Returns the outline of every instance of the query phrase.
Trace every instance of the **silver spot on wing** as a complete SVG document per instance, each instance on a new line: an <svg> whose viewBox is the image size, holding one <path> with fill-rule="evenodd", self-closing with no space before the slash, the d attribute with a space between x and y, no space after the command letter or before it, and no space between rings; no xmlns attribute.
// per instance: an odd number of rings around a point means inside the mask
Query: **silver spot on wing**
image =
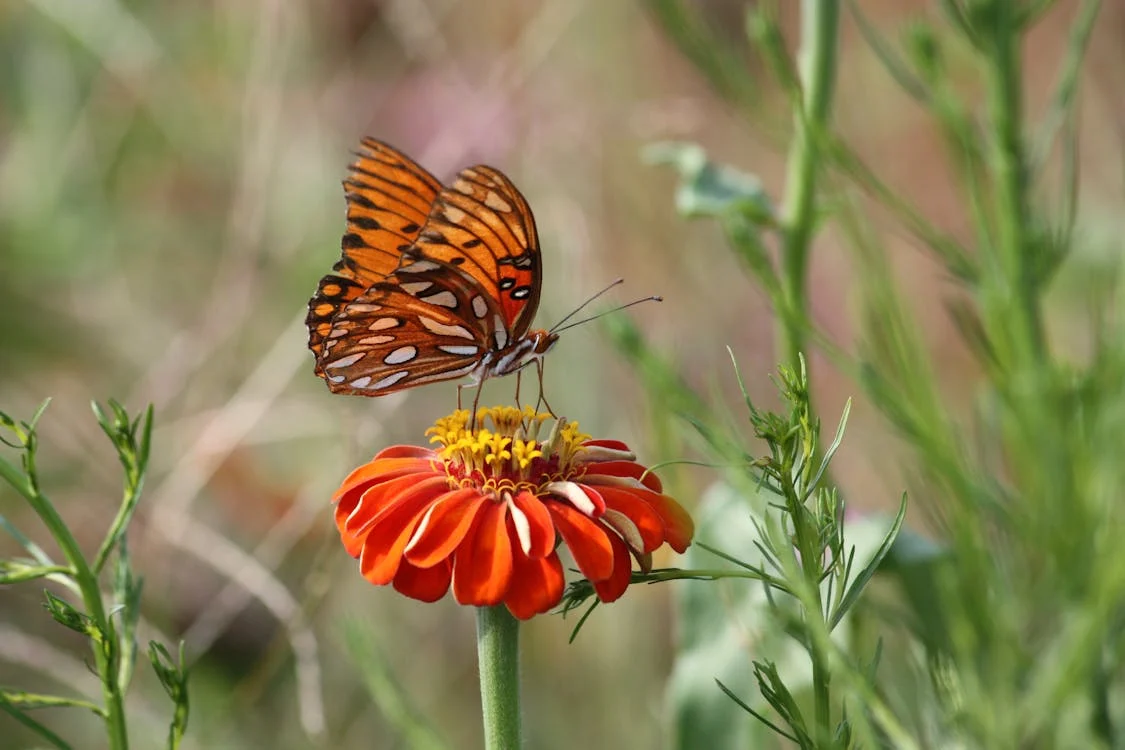
<svg viewBox="0 0 1125 750"><path fill-rule="evenodd" d="M405 363L414 359L418 352L416 347L407 345L394 350L384 357L383 362L388 365L395 365Z"/></svg>
<svg viewBox="0 0 1125 750"><path fill-rule="evenodd" d="M330 369L348 367L358 362L366 356L366 352L358 352L333 361L325 365L323 369Z"/></svg>
<svg viewBox="0 0 1125 750"><path fill-rule="evenodd" d="M479 319L483 319L488 313L488 307L487 302L481 295L477 295L472 298L471 305L475 316Z"/></svg>
<svg viewBox="0 0 1125 750"><path fill-rule="evenodd" d="M371 345L371 346L389 343L395 340L396 336L386 335L382 335L378 336L370 336L359 339L358 344L363 345Z"/></svg>
<svg viewBox="0 0 1125 750"><path fill-rule="evenodd" d="M397 383L408 376L410 372L403 370L392 374L383 378L370 386L370 389L377 390L389 387Z"/></svg>
<svg viewBox="0 0 1125 750"><path fill-rule="evenodd" d="M463 356L472 356L477 354L480 350L478 346L472 345L440 345L436 348L442 351L451 354Z"/></svg>
<svg viewBox="0 0 1125 750"><path fill-rule="evenodd" d="M390 317L385 317L383 318L378 318L367 326L369 331L377 331L397 327L402 324L398 318Z"/></svg>
<svg viewBox="0 0 1125 750"><path fill-rule="evenodd" d="M413 262L408 265L398 268L395 272L396 274L405 273L420 273L439 269L441 266L437 263L431 260L421 259Z"/></svg>
<svg viewBox="0 0 1125 750"><path fill-rule="evenodd" d="M426 316L419 315L418 319L422 326L432 333L440 335L454 336L471 340L475 338L471 331L463 326L457 325L448 325L432 319Z"/></svg>
<svg viewBox="0 0 1125 750"><path fill-rule="evenodd" d="M424 291L434 285L432 281L417 281L415 282L409 282L401 283L400 287L409 294L414 295Z"/></svg>
<svg viewBox="0 0 1125 750"><path fill-rule="evenodd" d="M431 304L455 310L458 306L458 301L455 295L450 290L444 290L438 293L419 298Z"/></svg>

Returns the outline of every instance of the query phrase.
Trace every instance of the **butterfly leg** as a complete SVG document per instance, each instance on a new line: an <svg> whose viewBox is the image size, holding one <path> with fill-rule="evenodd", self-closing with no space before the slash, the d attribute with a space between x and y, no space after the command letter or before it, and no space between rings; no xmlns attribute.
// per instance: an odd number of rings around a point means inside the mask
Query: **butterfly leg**
<svg viewBox="0 0 1125 750"><path fill-rule="evenodd" d="M469 424L470 432L474 431L477 427L476 422L476 415L480 397L483 386L484 378L477 384L476 394L474 398Z"/></svg>
<svg viewBox="0 0 1125 750"><path fill-rule="evenodd" d="M540 403L542 403L553 417L559 417L550 405L545 396L543 383L544 363L540 358L536 363L539 386L539 396L536 405L536 412Z"/></svg>
<svg viewBox="0 0 1125 750"><path fill-rule="evenodd" d="M520 390L522 374L522 369L516 372L515 404L518 409L522 409L520 401Z"/></svg>

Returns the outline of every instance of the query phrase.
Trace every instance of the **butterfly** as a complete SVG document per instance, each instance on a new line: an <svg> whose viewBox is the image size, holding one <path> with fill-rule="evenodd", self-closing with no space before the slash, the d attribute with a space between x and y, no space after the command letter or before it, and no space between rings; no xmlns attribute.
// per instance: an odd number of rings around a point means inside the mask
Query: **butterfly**
<svg viewBox="0 0 1125 750"><path fill-rule="evenodd" d="M530 207L511 181L498 170L482 165L466 168L446 187L404 153L373 138L364 138L344 182L348 226L342 240L342 257L321 280L308 308L309 347L315 356L315 371L334 393L378 396L437 381L468 377L474 382L514 373L533 362L538 364L557 341L559 334L530 327L539 302L542 282L538 234Z"/></svg>

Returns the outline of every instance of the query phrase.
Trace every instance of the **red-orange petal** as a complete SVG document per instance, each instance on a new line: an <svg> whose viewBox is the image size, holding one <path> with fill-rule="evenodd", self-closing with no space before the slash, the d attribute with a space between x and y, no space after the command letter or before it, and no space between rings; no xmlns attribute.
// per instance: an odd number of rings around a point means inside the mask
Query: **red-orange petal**
<svg viewBox="0 0 1125 750"><path fill-rule="evenodd" d="M447 491L448 484L443 476L429 476L407 475L388 482L370 487L362 495L358 506L344 521L344 527L348 533L362 536L373 525L379 523L382 516L395 511L402 497L407 496L412 497L415 490L422 485L431 489L431 493L434 497Z"/></svg>
<svg viewBox="0 0 1125 750"><path fill-rule="evenodd" d="M424 481L409 489L398 494L390 505L367 526L360 558L361 573L371 582L381 585L390 581L398 570L403 551L427 507L448 486L443 478L437 477Z"/></svg>
<svg viewBox="0 0 1125 750"><path fill-rule="evenodd" d="M415 486L419 480L416 474L401 476L384 483L376 483L360 486L361 491L350 491L337 503L334 513L334 518L341 535L350 535L362 536L365 532L365 527L388 507L388 502L400 493Z"/></svg>
<svg viewBox="0 0 1125 750"><path fill-rule="evenodd" d="M526 516L529 526L530 548L527 553L530 558L545 558L555 550L556 536L555 528L548 510L544 502L530 492L523 490L515 495L512 501L514 506Z"/></svg>
<svg viewBox="0 0 1125 750"><path fill-rule="evenodd" d="M605 475L617 477L626 477L635 479L654 492L662 492L662 484L655 472L649 471L643 466L631 461L616 460L591 463L587 465L586 478L592 478L598 475Z"/></svg>
<svg viewBox="0 0 1125 750"><path fill-rule="evenodd" d="M487 500L476 488L465 488L448 492L437 500L429 507L423 520L424 526L419 528L404 552L404 556L411 564L421 568L428 568L449 557L464 538L472 524L481 505Z"/></svg>
<svg viewBox="0 0 1125 750"><path fill-rule="evenodd" d="M594 589L600 600L607 603L615 601L624 593L631 581L632 567L629 549L623 541L614 534L607 534L613 549L613 565L612 574L603 580L593 582Z"/></svg>
<svg viewBox="0 0 1125 750"><path fill-rule="evenodd" d="M598 581L609 577L613 571L613 549L609 537L613 536L602 526L569 505L561 502L552 501L547 504L558 530L582 573L591 581Z"/></svg>
<svg viewBox="0 0 1125 750"><path fill-rule="evenodd" d="M681 553L685 551L690 544L694 533L694 522L689 513L673 498L666 495L640 490L632 490L633 493L650 504L660 515L664 519L665 529L665 542L677 552Z"/></svg>
<svg viewBox="0 0 1125 750"><path fill-rule="evenodd" d="M338 503L351 493L356 492L361 493L372 485L390 480L403 475L416 473L429 474L436 473L430 461L417 458L397 458L395 459L376 459L355 469L348 475L334 494L332 499L332 503Z"/></svg>
<svg viewBox="0 0 1125 750"><path fill-rule="evenodd" d="M374 458L376 459L403 458L422 458L433 459L438 457L437 453L433 450L426 447L410 445L394 445L386 448L378 452Z"/></svg>
<svg viewBox="0 0 1125 750"><path fill-rule="evenodd" d="M583 445L590 446L595 446L609 448L615 450L631 452L631 449L623 442L617 440L607 439L592 439L583 443Z"/></svg>
<svg viewBox="0 0 1125 750"><path fill-rule="evenodd" d="M526 620L537 614L547 612L561 600L565 583L563 568L558 554L553 552L548 556L541 558L528 558L519 553L515 554L512 579L503 602L517 619Z"/></svg>
<svg viewBox="0 0 1125 750"><path fill-rule="evenodd" d="M643 545L637 552L647 552L658 548L665 540L665 520L652 505L629 490L607 486L601 486L597 488L605 500L607 507L623 514L631 520L640 535ZM613 525L609 518L604 519Z"/></svg>
<svg viewBox="0 0 1125 750"><path fill-rule="evenodd" d="M393 587L401 593L409 597L425 602L434 602L440 599L445 595L449 588L452 572L452 564L448 561L443 561L438 564L428 568L419 568L404 559L393 579Z"/></svg>
<svg viewBox="0 0 1125 750"><path fill-rule="evenodd" d="M454 561L453 586L454 596L459 603L480 606L490 606L501 602L510 583L512 572L512 547L506 524L507 506L503 503L488 502L478 513L476 521L456 551Z"/></svg>

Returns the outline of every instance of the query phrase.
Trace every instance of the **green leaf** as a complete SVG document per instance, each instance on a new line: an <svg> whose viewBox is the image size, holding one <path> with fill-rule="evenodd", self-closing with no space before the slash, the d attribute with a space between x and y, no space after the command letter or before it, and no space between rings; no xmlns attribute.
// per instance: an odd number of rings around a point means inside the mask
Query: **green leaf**
<svg viewBox="0 0 1125 750"><path fill-rule="evenodd" d="M73 605L45 590L46 600L43 605L56 621L68 628L82 634L88 635L100 642L104 636L93 620L87 615L78 611Z"/></svg>
<svg viewBox="0 0 1125 750"><path fill-rule="evenodd" d="M120 626L117 631L119 649L118 672L116 676L118 686L123 694L130 684L135 666L137 650L136 631L140 616L140 602L143 586L143 579L134 576L130 566L127 549L122 538L114 576L114 598L120 605Z"/></svg>
<svg viewBox="0 0 1125 750"><path fill-rule="evenodd" d="M679 142L653 143L644 150L644 158L648 163L670 165L680 173L681 181L676 193L676 206L684 216L706 216L723 217L737 213L747 217L760 226L776 226L776 212L758 177L709 160L704 149L699 144Z"/></svg>
<svg viewBox="0 0 1125 750"><path fill-rule="evenodd" d="M832 614L828 624L830 630L835 628L859 598L867 584L879 569L898 536L905 518L907 501L904 494L897 514L879 546L864 567L853 580Z"/></svg>
<svg viewBox="0 0 1125 750"><path fill-rule="evenodd" d="M155 641L149 641L148 656L159 681L174 704L173 718L170 724L167 747L172 750L178 747L186 730L190 709L188 685L189 671L185 665L183 640L179 645L178 661L173 659L166 647Z"/></svg>
<svg viewBox="0 0 1125 750"><path fill-rule="evenodd" d="M10 715L17 721L32 731L40 738L59 750L72 750L72 746L66 742L43 724L37 721L8 700L6 691L0 691L0 710Z"/></svg>
<svg viewBox="0 0 1125 750"><path fill-rule="evenodd" d="M817 471L808 484L806 499L815 491L824 475L832 459L842 443L851 406L851 399L849 398L846 403L832 442L826 450Z"/></svg>
<svg viewBox="0 0 1125 750"><path fill-rule="evenodd" d="M0 585L24 582L57 574L66 574L72 572L67 566L43 565L13 560L0 560Z"/></svg>
<svg viewBox="0 0 1125 750"><path fill-rule="evenodd" d="M101 707L89 701L81 699L59 696L39 694L9 689L0 689L0 700L6 701L15 707L21 709L33 709L59 707L74 707L86 709L100 717L105 717L105 712Z"/></svg>

